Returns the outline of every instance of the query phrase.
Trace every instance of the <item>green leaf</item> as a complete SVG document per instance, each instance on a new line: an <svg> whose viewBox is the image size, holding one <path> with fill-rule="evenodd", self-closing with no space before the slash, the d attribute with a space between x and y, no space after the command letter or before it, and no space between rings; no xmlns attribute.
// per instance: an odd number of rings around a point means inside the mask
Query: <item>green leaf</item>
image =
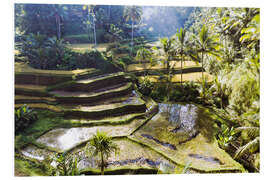
<svg viewBox="0 0 270 180"><path fill-rule="evenodd" d="M252 20L259 24L260 22L260 14L256 14L258 15L254 16Z"/></svg>

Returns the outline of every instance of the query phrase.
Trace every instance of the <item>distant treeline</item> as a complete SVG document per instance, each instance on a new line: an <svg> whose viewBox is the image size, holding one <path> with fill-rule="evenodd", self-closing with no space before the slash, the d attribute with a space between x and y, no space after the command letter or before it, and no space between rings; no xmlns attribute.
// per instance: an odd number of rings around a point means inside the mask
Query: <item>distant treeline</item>
<svg viewBox="0 0 270 180"><path fill-rule="evenodd" d="M65 37L71 41L75 40L83 42L93 42L93 35L91 35L94 27L96 30L96 37L99 42L106 42L113 41L117 38L125 39L130 37L132 31L131 28L133 13L129 11L131 18L127 19L126 13L125 9L129 6L111 5L78 5L44 4L15 4L15 32L16 40L19 40L19 36L23 34L38 33L46 35L50 37L55 36L59 38ZM177 28L183 27L193 8L181 7L137 6L138 13L139 17L134 22L134 37L139 36L148 37L146 38L169 36L175 33Z"/></svg>

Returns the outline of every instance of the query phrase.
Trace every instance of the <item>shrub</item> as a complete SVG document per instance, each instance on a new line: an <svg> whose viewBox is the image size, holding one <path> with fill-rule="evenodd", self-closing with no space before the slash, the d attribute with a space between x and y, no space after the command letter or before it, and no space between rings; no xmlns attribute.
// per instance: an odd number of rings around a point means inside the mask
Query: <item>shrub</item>
<svg viewBox="0 0 270 180"><path fill-rule="evenodd" d="M39 34L35 35L31 34L26 36L22 44L21 50L23 55L26 56L29 62L30 66L38 69L69 70L89 68L95 68L99 69L104 72L109 72L120 71L112 62L112 58L107 57L103 54L95 49L81 53L82 52L75 52L65 46L64 41L61 39L59 40L54 37L52 38L47 38L44 36Z"/></svg>
<svg viewBox="0 0 270 180"><path fill-rule="evenodd" d="M24 105L17 109L15 109L15 134L16 134L20 131L21 131L27 127L31 124L38 119L37 116L37 114L31 109L28 106Z"/></svg>
<svg viewBox="0 0 270 180"><path fill-rule="evenodd" d="M128 65L132 64L133 60L134 59L130 56L124 56L118 59L118 61L120 61L127 65Z"/></svg>
<svg viewBox="0 0 270 180"><path fill-rule="evenodd" d="M236 132L233 127L230 128L223 124L222 124L220 132L217 134L217 138L219 146L224 149L227 149L228 148L230 143L236 139Z"/></svg>
<svg viewBox="0 0 270 180"><path fill-rule="evenodd" d="M62 153L57 153L53 159L56 163L55 175L60 176L74 176L79 175L78 164L79 159L75 156L75 158L73 158L74 156L74 154L73 154L69 156L66 151Z"/></svg>
<svg viewBox="0 0 270 180"><path fill-rule="evenodd" d="M119 69L113 64L112 63L112 59L108 57L104 56L105 55L96 50L92 50L84 53L78 53L75 55L76 61L76 68L81 68L81 69L89 67L91 67L99 69L104 72L112 72L119 71Z"/></svg>
<svg viewBox="0 0 270 180"><path fill-rule="evenodd" d="M139 93L140 91L143 95L148 96L150 95L152 91L154 86L152 82L151 82L147 76L139 83L138 87Z"/></svg>
<svg viewBox="0 0 270 180"><path fill-rule="evenodd" d="M59 63L60 64L65 57L66 58L65 54L67 49L62 39L59 40L55 38L57 37L48 38L44 35L39 34L35 35L36 34L31 34L23 37L23 39L21 49L21 55L27 57L28 60L31 66L35 68L42 69L55 69Z"/></svg>

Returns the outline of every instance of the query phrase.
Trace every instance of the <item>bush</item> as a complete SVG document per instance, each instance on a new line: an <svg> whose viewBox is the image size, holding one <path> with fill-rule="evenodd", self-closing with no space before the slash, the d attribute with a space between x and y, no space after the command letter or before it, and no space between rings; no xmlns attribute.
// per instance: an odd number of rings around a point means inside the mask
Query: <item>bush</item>
<svg viewBox="0 0 270 180"><path fill-rule="evenodd" d="M127 65L128 65L132 64L133 60L134 59L130 56L124 56L118 59L118 61L120 61Z"/></svg>
<svg viewBox="0 0 270 180"><path fill-rule="evenodd" d="M57 66L59 64L66 58L65 53L67 48L65 46L63 40L57 40L56 37L48 38L44 35L39 34L35 35L36 34L29 34L31 35L26 35L23 39L21 47L21 55L27 57L28 60L31 66L35 68L42 69L55 69Z"/></svg>
<svg viewBox="0 0 270 180"><path fill-rule="evenodd" d="M150 96L152 91L154 87L153 83L151 82L147 76L139 83L138 88L139 92L146 96Z"/></svg>
<svg viewBox="0 0 270 180"><path fill-rule="evenodd" d="M103 54L96 50L93 50L88 52L82 53L78 53L75 55L76 61L76 68L80 68L82 69L87 67L91 67L99 69L104 72L112 72L119 71L119 69L112 63L112 59L109 57L105 57L107 56Z"/></svg>
<svg viewBox="0 0 270 180"><path fill-rule="evenodd" d="M24 105L17 109L15 109L15 134L19 133L18 132L23 130L31 124L38 119L37 116L37 114L31 109L28 106Z"/></svg>
<svg viewBox="0 0 270 180"><path fill-rule="evenodd" d="M104 72L109 72L120 71L112 62L112 58L107 57L100 52L94 49L90 51L87 51L83 53L79 52L75 52L70 49L66 47L63 40L57 40L55 37L51 38L46 38L45 36L38 34L37 35L31 34L32 35L26 36L22 44L21 51L23 55L27 57L30 66L38 69L67 70L72 70L80 68L80 69L89 68L94 68L99 69Z"/></svg>
<svg viewBox="0 0 270 180"><path fill-rule="evenodd" d="M192 82L186 82L181 85L172 84L172 90L170 96L170 101L175 102L189 102L200 103L199 96L200 95L197 89L198 86L199 85ZM152 85L151 89L152 87L151 97L155 100L159 102L160 102L164 101L167 96L168 93L166 89L166 84L158 83L159 84Z"/></svg>

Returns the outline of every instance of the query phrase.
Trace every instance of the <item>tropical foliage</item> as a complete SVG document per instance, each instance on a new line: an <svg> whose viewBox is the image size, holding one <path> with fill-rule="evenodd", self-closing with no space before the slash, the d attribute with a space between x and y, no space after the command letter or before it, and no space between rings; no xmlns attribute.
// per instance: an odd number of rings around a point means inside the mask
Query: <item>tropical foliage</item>
<svg viewBox="0 0 270 180"><path fill-rule="evenodd" d="M14 113L15 115L15 131L16 135L19 131L21 131L27 127L31 124L38 119L36 112L29 108L27 105L24 105L17 109L16 108Z"/></svg>
<svg viewBox="0 0 270 180"><path fill-rule="evenodd" d="M75 159L72 155L68 155L67 152L63 152L65 153L60 153L56 154L54 158L53 159L56 163L55 175L58 176L72 176L79 175L78 166L77 168L78 160L76 156L75 155Z"/></svg>
<svg viewBox="0 0 270 180"><path fill-rule="evenodd" d="M132 28L131 39L132 41L131 42L133 47L134 28L134 23L139 23L141 19L142 9L141 7L137 6L126 6L124 10L124 17L126 21L130 21L131 19L131 25L132 23L131 30Z"/></svg>
<svg viewBox="0 0 270 180"><path fill-rule="evenodd" d="M113 142L111 137L107 136L107 134L106 133L97 131L96 135L94 135L94 137L90 139L85 149L88 156L99 156L100 158L101 164L100 162L101 171L101 175L104 175L104 169L106 162L106 160L110 155L113 152L117 153L119 149L117 145L114 143Z"/></svg>
<svg viewBox="0 0 270 180"><path fill-rule="evenodd" d="M227 123L218 124L219 130L216 135L219 146L229 152L236 160L240 161L247 155L256 157L253 163L258 161L260 148L260 9L256 8L183 8L136 6L72 5L55 5L15 4L15 35L16 47L32 67L40 69L69 70L88 68L97 68L106 73L111 72L126 71L129 64L140 62L147 69L146 62L150 63L150 68L154 65L159 64L163 66L162 71L150 70L157 78L157 84L150 81L149 72L145 70L141 79L132 78L137 84L138 89L143 95L150 96L158 102L192 102L201 104L208 107L212 110ZM97 131L96 135L88 142L85 150L89 156L96 156L100 158L101 175L105 173L106 161L112 152L117 152L118 148L105 133ZM22 130L38 118L36 114L26 106L15 110L15 132ZM58 155L55 160L58 164L58 175L77 175L77 159L71 159L64 153ZM100 52L94 48L86 52L78 52L67 48L68 42L77 42L91 43L114 42L107 46L106 52ZM201 79L197 82L183 80L184 62L193 60L201 66ZM172 80L176 73L175 64L181 61L180 72L180 83L173 83ZM159 38L159 45L154 47L144 42L150 39L154 41ZM160 18L154 19L159 23L152 24L148 21L151 16ZM178 16L165 22L166 18L161 16L167 13L171 17ZM173 24L170 31L167 26L169 23ZM211 75L212 79L207 79L206 73ZM180 24L172 22L175 20L181 22ZM253 165L256 172L258 165ZM160 171L167 172L166 168ZM152 8L153 11L145 11ZM154 10L158 11L155 15Z"/></svg>
<svg viewBox="0 0 270 180"><path fill-rule="evenodd" d="M260 93L260 79L259 75L260 59L260 37L260 23L259 25L260 18L259 9L255 8L200 8L202 9L192 12L198 16L200 20L195 20L193 24L189 25L190 30L196 33L196 29L199 36L198 44L201 49L201 58L204 62L206 69L212 74L216 76L212 86L209 86L206 91L210 91L213 96L210 96L205 100L214 99L221 108L231 117L231 121L233 121L241 127L245 127L246 131L254 130L259 128L259 113L260 109L259 105ZM256 136L250 136L250 133L246 134L245 139L242 134L238 140L241 141L241 146L235 153L236 158L240 157L245 152L247 152L253 147L251 152L256 153L259 149L259 134ZM212 48L205 48L203 45L205 40L210 41L206 36L213 37L213 41L210 43ZM204 57L205 52L209 52L215 56ZM227 140L226 136L225 134L223 140ZM206 32L206 26L210 28Z"/></svg>
<svg viewBox="0 0 270 180"><path fill-rule="evenodd" d="M33 34L23 36L23 40L20 49L21 55L27 58L29 65L35 68L40 69L54 69L67 70L71 70L79 68L83 69L86 68L96 68L106 72L118 71L118 68L113 64L111 59L107 55L100 52L94 49L90 51L84 52L76 52L66 47L66 45L62 39L57 39L56 37L48 38L44 35L38 33L37 35Z"/></svg>

